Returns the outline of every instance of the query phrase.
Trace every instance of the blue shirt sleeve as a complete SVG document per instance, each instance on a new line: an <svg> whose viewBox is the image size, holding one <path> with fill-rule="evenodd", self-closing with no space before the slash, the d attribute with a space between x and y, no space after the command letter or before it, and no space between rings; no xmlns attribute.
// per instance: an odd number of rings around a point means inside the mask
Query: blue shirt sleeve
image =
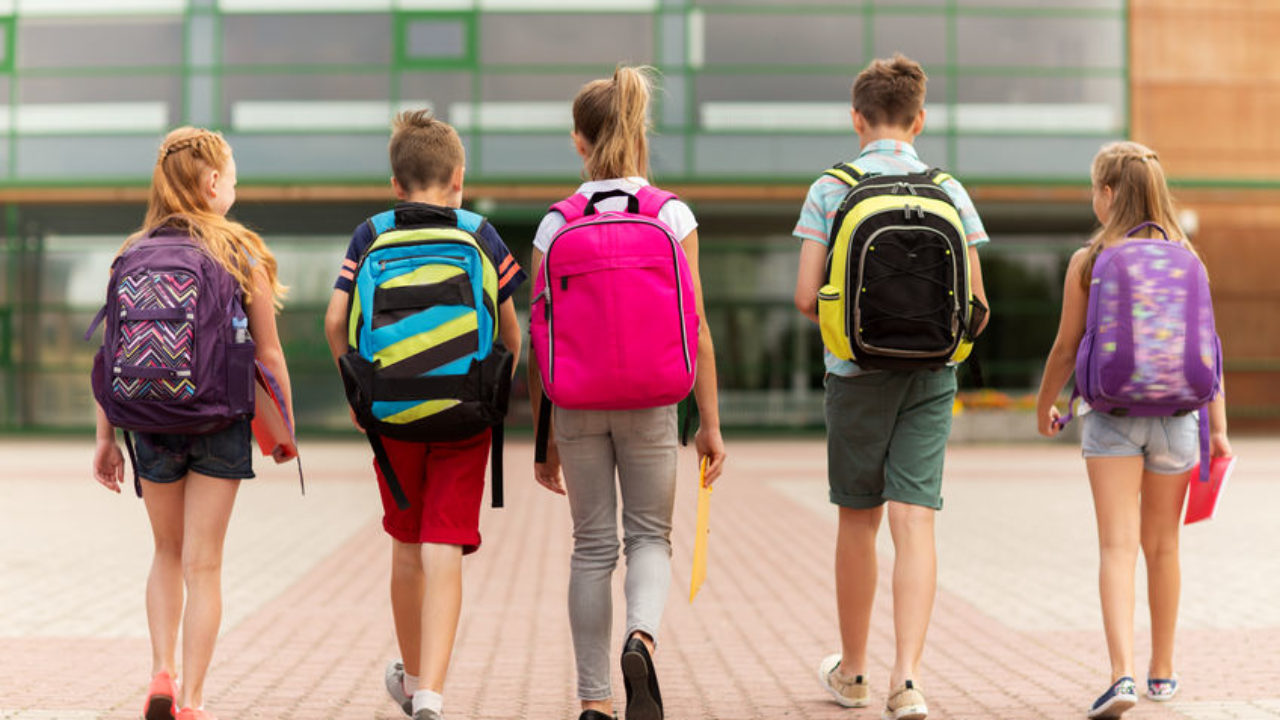
<svg viewBox="0 0 1280 720"><path fill-rule="evenodd" d="M360 259L374 240L367 222L362 222L354 231L334 287L337 290L350 293L353 287L355 272Z"/></svg>
<svg viewBox="0 0 1280 720"><path fill-rule="evenodd" d="M527 278L527 275L508 248L496 230L489 222L485 220L476 233L483 242L497 270L499 280L498 295L499 304L504 303Z"/></svg>

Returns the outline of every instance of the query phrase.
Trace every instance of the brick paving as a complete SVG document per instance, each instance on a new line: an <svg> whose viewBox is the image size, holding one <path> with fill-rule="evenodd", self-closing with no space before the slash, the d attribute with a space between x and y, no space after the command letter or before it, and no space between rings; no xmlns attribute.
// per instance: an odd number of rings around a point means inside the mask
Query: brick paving
<svg viewBox="0 0 1280 720"><path fill-rule="evenodd" d="M955 445L948 456L945 509L938 518L939 590L922 679L934 719L1078 718L1109 680L1096 591L1096 546L1088 488L1076 447L1055 444ZM381 530L365 445L314 439L303 444L308 471L308 495L300 498L292 466L266 467L241 492L227 540L224 627L207 684L207 706L222 718L402 718L381 687L382 667L396 655L387 596L389 545ZM836 511L826 502L822 441L731 438L728 473L714 494L709 576L695 604L687 602L694 504L694 457L686 450L677 509L673 584L657 660L669 717L675 720L779 718L871 720L879 709L847 710L828 702L812 676L817 660L837 647L832 569ZM91 448L85 441L8 439L0 448L0 720L112 720L137 717L150 665L141 595L149 561L149 535L140 501L107 494L88 477ZM482 513L483 549L464 563L464 613L445 697L449 719L575 718L573 663L565 605L570 538L567 505L529 480L530 444L516 440L508 446L508 508ZM1242 459L1218 518L1183 534L1184 589L1177 662L1184 689L1173 704L1140 703L1127 719L1280 720L1280 535L1273 516L1280 503L1280 443L1240 438L1235 446ZM886 532L870 655L874 701L881 703L892 650L889 585L891 551ZM1139 591L1137 666L1147 661L1145 607ZM615 602L616 626L622 627L622 602Z"/></svg>

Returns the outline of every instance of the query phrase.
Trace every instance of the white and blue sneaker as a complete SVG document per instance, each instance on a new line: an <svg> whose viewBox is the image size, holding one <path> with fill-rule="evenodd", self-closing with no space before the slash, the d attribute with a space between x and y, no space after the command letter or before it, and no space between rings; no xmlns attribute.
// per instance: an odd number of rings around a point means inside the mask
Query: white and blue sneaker
<svg viewBox="0 0 1280 720"><path fill-rule="evenodd" d="M1162 702L1168 701L1174 697L1178 690L1178 679L1176 673L1168 678L1147 678L1147 697L1153 701Z"/></svg>
<svg viewBox="0 0 1280 720"><path fill-rule="evenodd" d="M1124 676L1119 679L1103 694L1094 702L1087 716L1092 720L1112 720L1119 717L1126 711L1136 705L1138 701L1134 679L1129 676Z"/></svg>

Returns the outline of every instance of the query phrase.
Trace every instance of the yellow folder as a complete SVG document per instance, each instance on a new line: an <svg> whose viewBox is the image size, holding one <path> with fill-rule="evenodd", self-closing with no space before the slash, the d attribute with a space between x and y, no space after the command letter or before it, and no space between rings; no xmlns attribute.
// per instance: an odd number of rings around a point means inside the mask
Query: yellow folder
<svg viewBox="0 0 1280 720"><path fill-rule="evenodd" d="M699 488L697 508L697 516L690 588L690 602L692 603L706 577L707 561L707 544L709 532L710 499L712 488L706 484L707 458L703 458L700 467Z"/></svg>

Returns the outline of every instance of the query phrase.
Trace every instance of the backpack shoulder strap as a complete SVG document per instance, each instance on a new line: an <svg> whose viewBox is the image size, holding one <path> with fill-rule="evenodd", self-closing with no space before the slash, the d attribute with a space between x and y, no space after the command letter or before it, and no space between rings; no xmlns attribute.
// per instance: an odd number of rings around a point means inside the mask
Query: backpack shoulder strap
<svg viewBox="0 0 1280 720"><path fill-rule="evenodd" d="M370 217L366 222L374 239L395 227L395 214L394 210L389 210Z"/></svg>
<svg viewBox="0 0 1280 720"><path fill-rule="evenodd" d="M948 181L955 179L951 175L936 167L928 169L925 173L926 177L928 177L930 181L939 186Z"/></svg>
<svg viewBox="0 0 1280 720"><path fill-rule="evenodd" d="M574 221L584 216L589 200L586 196L576 192L563 200L552 205L550 209L558 212L564 217L566 224Z"/></svg>
<svg viewBox="0 0 1280 720"><path fill-rule="evenodd" d="M639 188L635 195L638 201L639 214L649 217L657 218L663 207L668 202L677 199L677 194L647 185Z"/></svg>
<svg viewBox="0 0 1280 720"><path fill-rule="evenodd" d="M832 176L850 186L854 186L868 174L852 163L840 163L825 171L824 175Z"/></svg>
<svg viewBox="0 0 1280 720"><path fill-rule="evenodd" d="M459 208L454 210L458 228L473 233L477 233L484 221L484 217L479 214Z"/></svg>

